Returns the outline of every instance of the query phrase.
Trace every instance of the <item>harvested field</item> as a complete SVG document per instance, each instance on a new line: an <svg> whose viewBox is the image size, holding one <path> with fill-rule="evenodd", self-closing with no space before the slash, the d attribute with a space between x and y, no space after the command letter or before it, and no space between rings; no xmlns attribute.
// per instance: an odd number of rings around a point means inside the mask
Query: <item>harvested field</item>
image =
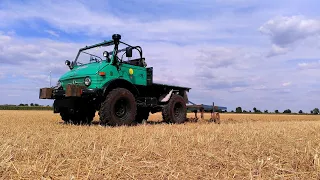
<svg viewBox="0 0 320 180"><path fill-rule="evenodd" d="M197 123L189 123L178 125L171 125L159 123L161 115L156 113L149 118L155 123L130 127L101 127L95 124L91 126L76 126L63 124L58 114L54 114L50 111L12 111L0 111L0 178L5 179L151 179L249 179L291 179L295 178L304 179L320 179L320 165L320 116L312 115L279 115L221 114L221 124L208 123L204 120ZM206 120L211 115L205 114ZM193 117L192 113L188 116Z"/></svg>

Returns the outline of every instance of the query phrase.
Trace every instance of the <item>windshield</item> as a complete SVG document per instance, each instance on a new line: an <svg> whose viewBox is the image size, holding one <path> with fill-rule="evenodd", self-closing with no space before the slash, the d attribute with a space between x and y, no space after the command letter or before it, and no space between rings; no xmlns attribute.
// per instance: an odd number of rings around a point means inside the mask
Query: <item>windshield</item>
<svg viewBox="0 0 320 180"><path fill-rule="evenodd" d="M92 48L83 48L86 50L81 50L80 52L75 60L75 64L78 65L82 65L86 64L99 62L103 61L110 62L113 54L114 47L113 43L109 43L111 44L103 45L93 45ZM120 61L120 60L127 61L125 60L130 60L131 58L125 56L126 47L128 47L127 45L120 43L118 47L117 59ZM108 52L109 56L108 57L104 57L104 53L105 51ZM137 51L136 53L133 53L134 57L139 54L137 53Z"/></svg>
<svg viewBox="0 0 320 180"><path fill-rule="evenodd" d="M77 65L81 65L91 63L105 61L109 61L110 57L111 59L111 53L109 56L109 60L108 58L103 56L103 52L105 51L112 52L114 47L115 46L100 46L84 50L80 52L78 57L75 61Z"/></svg>

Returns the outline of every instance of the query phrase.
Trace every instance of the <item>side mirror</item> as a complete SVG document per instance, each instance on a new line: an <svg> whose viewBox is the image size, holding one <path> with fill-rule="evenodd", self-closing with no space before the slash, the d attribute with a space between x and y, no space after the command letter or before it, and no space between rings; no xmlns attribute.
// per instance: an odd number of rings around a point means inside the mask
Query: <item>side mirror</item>
<svg viewBox="0 0 320 180"><path fill-rule="evenodd" d="M126 57L132 57L132 48L131 47L127 47L126 50Z"/></svg>

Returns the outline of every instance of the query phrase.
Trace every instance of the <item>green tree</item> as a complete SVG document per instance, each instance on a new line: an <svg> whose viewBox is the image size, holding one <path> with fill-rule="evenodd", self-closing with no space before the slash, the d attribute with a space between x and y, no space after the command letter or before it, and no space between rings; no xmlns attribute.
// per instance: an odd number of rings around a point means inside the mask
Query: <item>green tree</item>
<svg viewBox="0 0 320 180"><path fill-rule="evenodd" d="M30 106L34 106L34 104L32 103L30 103Z"/></svg>
<svg viewBox="0 0 320 180"><path fill-rule="evenodd" d="M314 108L313 110L313 114L319 114L319 109L318 108Z"/></svg>
<svg viewBox="0 0 320 180"><path fill-rule="evenodd" d="M300 109L298 113L301 114L304 112L301 110Z"/></svg>
<svg viewBox="0 0 320 180"><path fill-rule="evenodd" d="M285 109L283 113L291 113L291 110L290 109L286 109L286 111Z"/></svg>
<svg viewBox="0 0 320 180"><path fill-rule="evenodd" d="M264 113L268 113L268 110L265 110Z"/></svg>
<svg viewBox="0 0 320 180"><path fill-rule="evenodd" d="M255 112L257 112L257 108L255 106L253 109L253 112L257 113Z"/></svg>
<svg viewBox="0 0 320 180"><path fill-rule="evenodd" d="M279 113L279 110L275 110L275 113Z"/></svg>
<svg viewBox="0 0 320 180"><path fill-rule="evenodd" d="M242 108L241 107L237 107L236 109L236 113L241 113L242 112Z"/></svg>

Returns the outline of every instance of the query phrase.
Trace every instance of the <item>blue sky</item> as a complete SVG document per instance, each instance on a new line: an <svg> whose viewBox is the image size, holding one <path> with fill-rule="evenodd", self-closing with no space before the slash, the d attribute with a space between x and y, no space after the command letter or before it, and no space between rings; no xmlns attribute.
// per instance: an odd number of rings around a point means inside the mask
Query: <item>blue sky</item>
<svg viewBox="0 0 320 180"><path fill-rule="evenodd" d="M154 67L155 81L158 82L192 87L189 94L190 100L196 103L211 104L213 100L218 105L227 106L229 110L241 106L248 111L255 107L261 110L267 109L271 111L278 109L282 111L288 108L294 111L302 110L307 112L316 107L320 107L319 103L320 52L320 22L318 9L320 2L315 0L300 1L296 0L269 1L251 0L188 0L180 1L158 0L152 2L145 0L134 0L112 1L99 0L89 1L82 0L76 1L32 1L18 0L14 1L2 0L0 6L0 85L0 104L38 103L43 104L52 104L52 100L38 100L38 89L49 85L49 71L52 71L52 84L56 83L59 77L69 69L63 64L66 59L74 60L78 49L84 46L110 39L112 34L120 32L123 41L142 46L148 65Z"/></svg>

